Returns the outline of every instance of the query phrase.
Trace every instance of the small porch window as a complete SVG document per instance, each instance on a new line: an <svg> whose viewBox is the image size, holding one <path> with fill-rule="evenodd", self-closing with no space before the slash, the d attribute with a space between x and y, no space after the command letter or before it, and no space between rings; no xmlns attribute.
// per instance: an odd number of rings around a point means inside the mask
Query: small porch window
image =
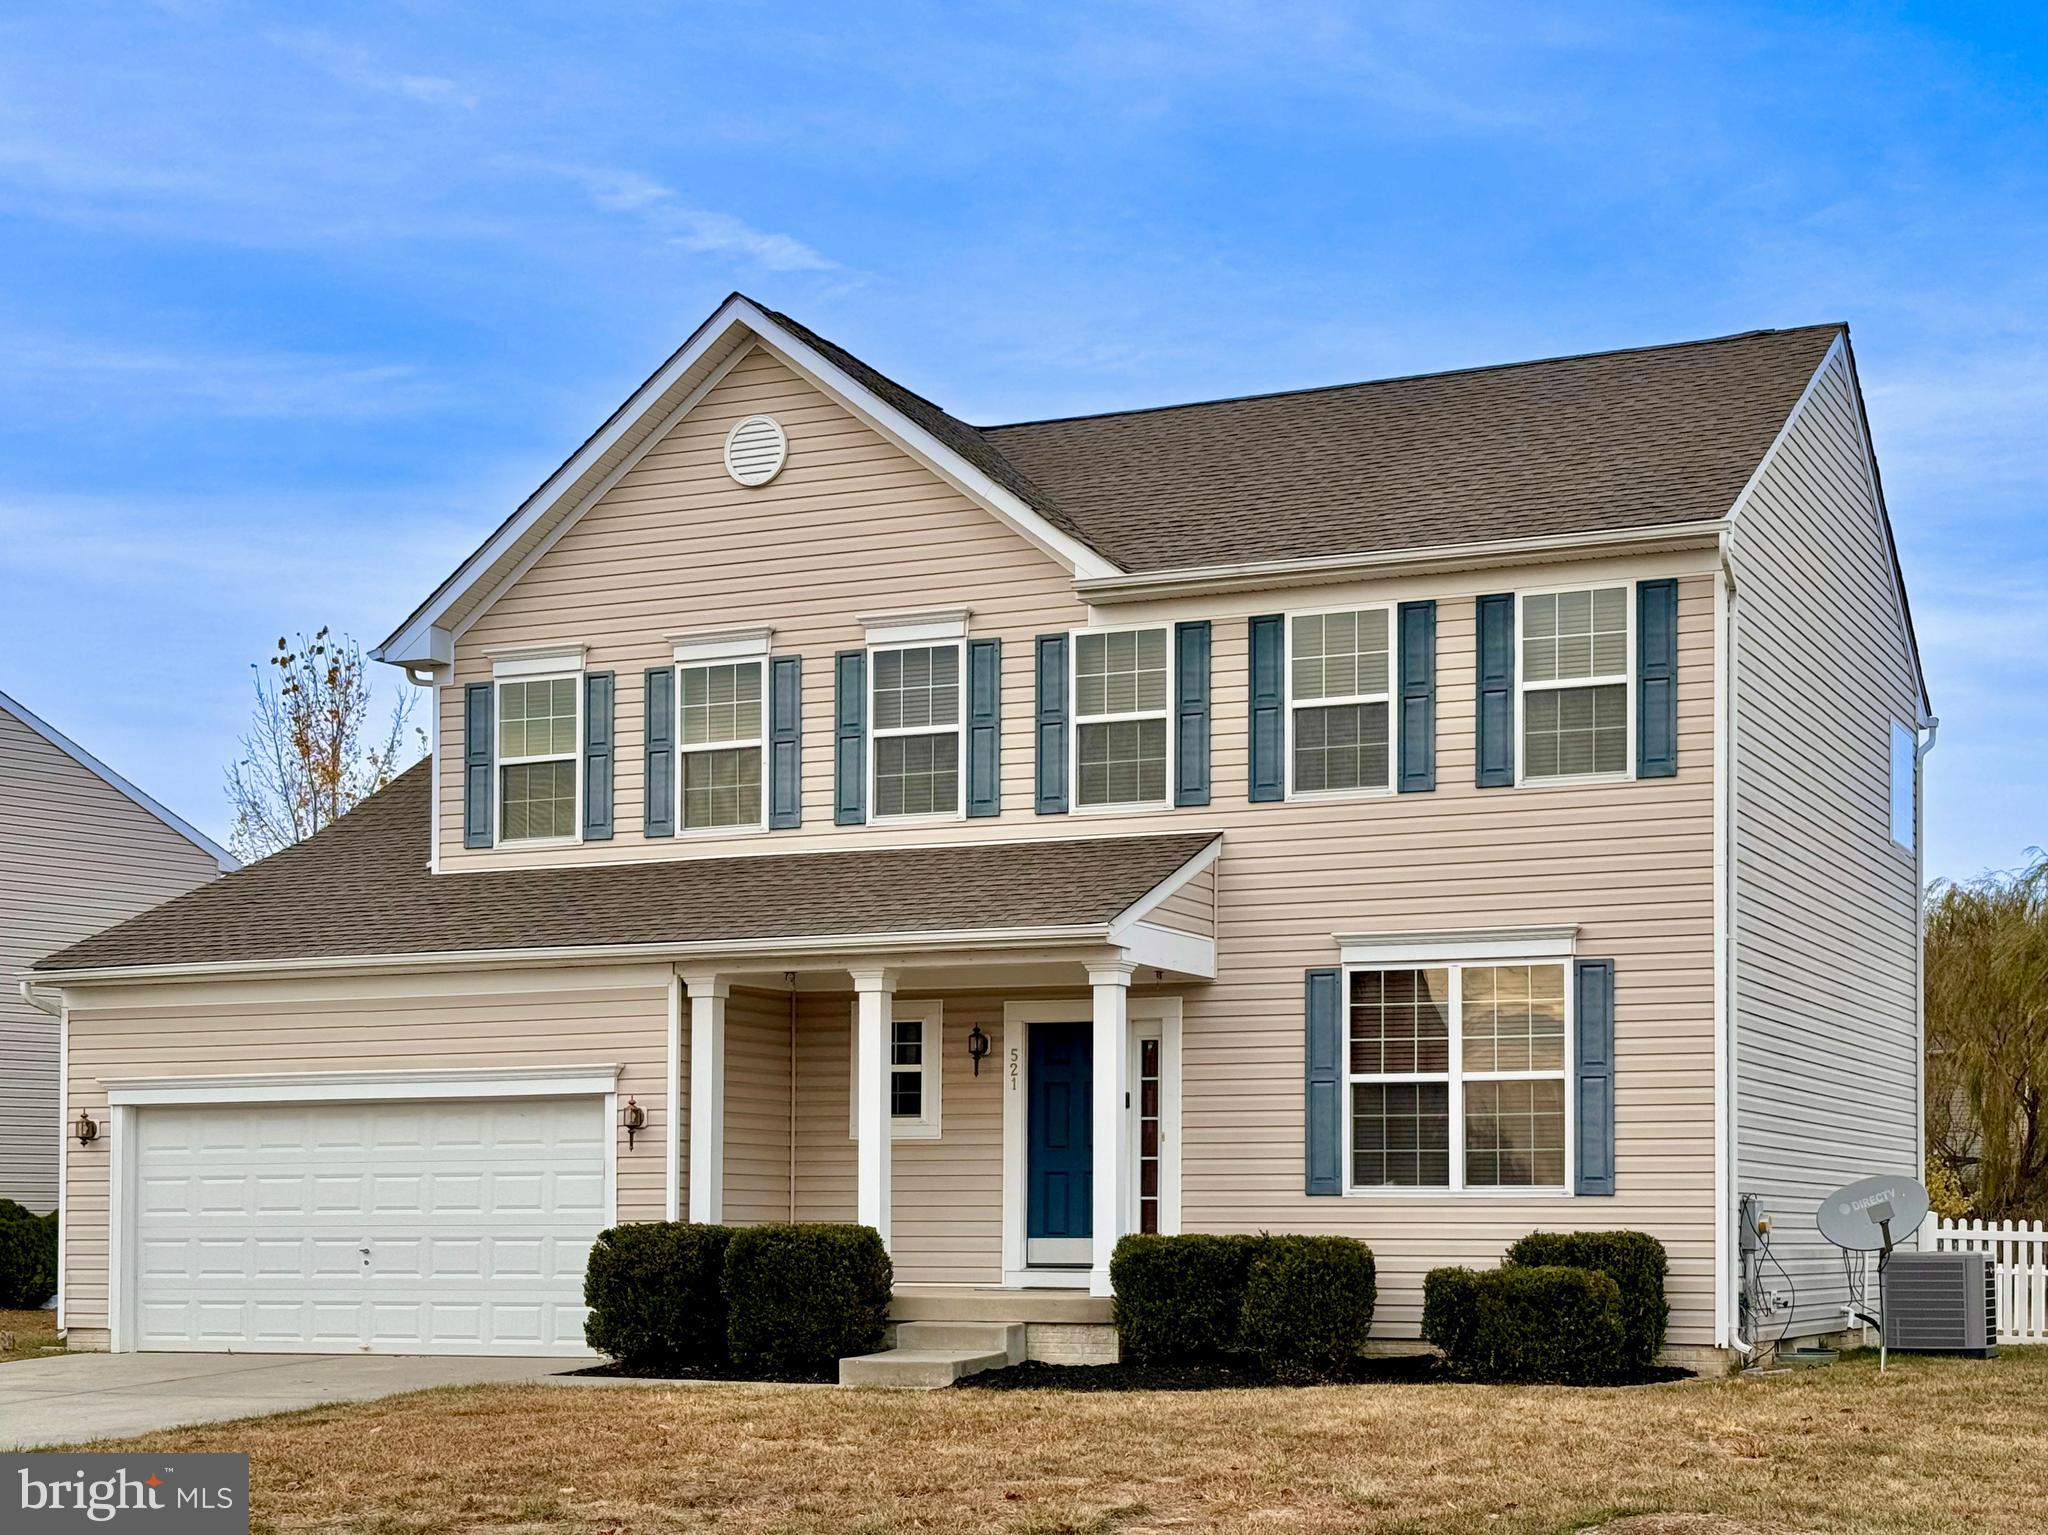
<svg viewBox="0 0 2048 1535"><path fill-rule="evenodd" d="M939 1138L943 1063L942 1005L939 1001L896 1000L885 1045L888 1055L885 1069L893 1140ZM855 1033L849 1035L849 1138L858 1138L858 1006L856 1002L852 1016Z"/></svg>

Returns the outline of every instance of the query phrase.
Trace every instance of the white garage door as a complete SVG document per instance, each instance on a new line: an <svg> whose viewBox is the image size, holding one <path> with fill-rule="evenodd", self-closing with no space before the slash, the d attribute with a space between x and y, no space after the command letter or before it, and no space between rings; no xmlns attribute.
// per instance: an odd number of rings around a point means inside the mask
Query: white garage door
<svg viewBox="0 0 2048 1535"><path fill-rule="evenodd" d="M589 1248L606 1222L606 1116L602 1097L139 1109L136 1115L134 1226L134 1346L144 1349L423 1354L574 1354L584 1352L582 1281Z"/></svg>

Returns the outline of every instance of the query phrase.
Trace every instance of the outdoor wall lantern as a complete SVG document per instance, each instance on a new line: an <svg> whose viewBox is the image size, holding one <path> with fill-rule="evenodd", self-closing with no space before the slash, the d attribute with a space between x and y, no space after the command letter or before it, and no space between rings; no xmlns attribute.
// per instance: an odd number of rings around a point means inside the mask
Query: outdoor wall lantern
<svg viewBox="0 0 2048 1535"><path fill-rule="evenodd" d="M630 1096L621 1112L622 1123L628 1136L629 1150L633 1148L637 1132L644 1127L646 1120L645 1111L638 1106L634 1097Z"/></svg>
<svg viewBox="0 0 2048 1535"><path fill-rule="evenodd" d="M89 1146L99 1137L100 1127L87 1111L82 1110L77 1120L71 1128L81 1146Z"/></svg>
<svg viewBox="0 0 2048 1535"><path fill-rule="evenodd" d="M978 1077L981 1061L990 1051L990 1040L977 1023L971 1030L967 1038L967 1050L973 1064L974 1075Z"/></svg>

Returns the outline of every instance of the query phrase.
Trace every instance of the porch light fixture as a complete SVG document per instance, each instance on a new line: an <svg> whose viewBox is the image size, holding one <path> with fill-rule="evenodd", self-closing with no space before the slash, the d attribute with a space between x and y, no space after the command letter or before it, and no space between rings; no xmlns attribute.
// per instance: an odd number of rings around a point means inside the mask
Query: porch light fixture
<svg viewBox="0 0 2048 1535"><path fill-rule="evenodd" d="M966 1041L968 1053L973 1064L973 1074L978 1077L981 1061L990 1051L990 1040L978 1024L971 1029Z"/></svg>
<svg viewBox="0 0 2048 1535"><path fill-rule="evenodd" d="M78 1118L71 1128L81 1146L89 1146L99 1138L100 1127L87 1111L82 1110Z"/></svg>
<svg viewBox="0 0 2048 1535"><path fill-rule="evenodd" d="M627 1133L629 1150L633 1148L637 1132L644 1127L646 1120L645 1111L638 1106L634 1097L630 1096L621 1112L622 1123Z"/></svg>

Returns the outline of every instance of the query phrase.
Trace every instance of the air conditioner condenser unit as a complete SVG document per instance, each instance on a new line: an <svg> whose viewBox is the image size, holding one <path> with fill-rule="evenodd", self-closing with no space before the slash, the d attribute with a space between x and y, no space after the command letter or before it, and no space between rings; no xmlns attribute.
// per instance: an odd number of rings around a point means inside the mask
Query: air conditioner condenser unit
<svg viewBox="0 0 2048 1535"><path fill-rule="evenodd" d="M1996 1268L1991 1255L1978 1252L1918 1252L1894 1251L1884 1265L1882 1281L1883 1327L1888 1348L1899 1351L1959 1353L1988 1358L1997 1354Z"/></svg>

